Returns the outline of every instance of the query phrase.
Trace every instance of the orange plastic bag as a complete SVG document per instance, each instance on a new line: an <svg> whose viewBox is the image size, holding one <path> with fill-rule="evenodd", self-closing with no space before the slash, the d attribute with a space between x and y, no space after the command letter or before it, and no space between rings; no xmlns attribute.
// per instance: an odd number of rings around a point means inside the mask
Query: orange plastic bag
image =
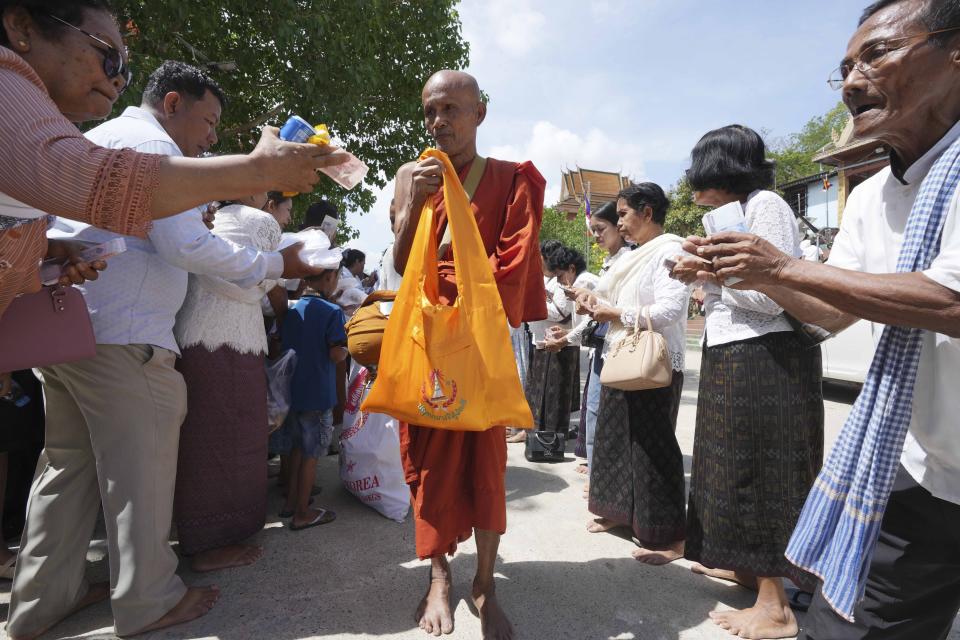
<svg viewBox="0 0 960 640"><path fill-rule="evenodd" d="M431 198L423 209L400 289L384 334L376 381L362 407L364 411L386 414L415 425L462 431L482 431L498 425L532 428L533 418L522 389L511 344L506 317L491 266L466 195L453 166L444 152L428 148L420 158L435 157L444 163L443 192L456 269L457 300L450 306L439 303L436 217Z"/></svg>

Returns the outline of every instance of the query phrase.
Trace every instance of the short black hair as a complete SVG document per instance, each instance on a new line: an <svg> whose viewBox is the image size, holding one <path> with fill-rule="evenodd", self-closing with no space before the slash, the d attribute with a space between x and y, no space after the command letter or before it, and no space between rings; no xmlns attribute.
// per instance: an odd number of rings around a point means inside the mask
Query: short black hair
<svg viewBox="0 0 960 640"><path fill-rule="evenodd" d="M918 21L929 31L934 31L956 27L960 27L960 0L924 0L924 7L917 16ZM867 20L880 11L905 0L879 0L866 7L860 18L858 26L862 26ZM952 37L957 36L957 31L930 36L930 40L934 42L939 46L945 46Z"/></svg>
<svg viewBox="0 0 960 640"><path fill-rule="evenodd" d="M211 92L219 101L222 107L226 107L227 103L226 95L216 81L201 69L179 61L167 60L160 65L149 77L142 96L142 103L147 105L154 106L161 104L168 93L175 92L183 96L196 100L202 99L207 91Z"/></svg>
<svg viewBox="0 0 960 640"><path fill-rule="evenodd" d="M664 224L669 206L669 200L664 191L657 183L645 182L626 187L618 193L618 199L624 199L629 207L641 213L645 205L649 205L652 210L652 218L654 222L660 225Z"/></svg>
<svg viewBox="0 0 960 640"><path fill-rule="evenodd" d="M348 268L361 261L364 261L366 258L365 254L361 251L353 248L349 248L344 251L342 257L342 266Z"/></svg>
<svg viewBox="0 0 960 640"><path fill-rule="evenodd" d="M330 202L326 200L320 200L310 205L305 213L303 221L300 226L300 231L310 227L320 227L325 217L329 216L339 220L339 214L336 207Z"/></svg>
<svg viewBox="0 0 960 640"><path fill-rule="evenodd" d="M71 1L55 0L0 0L0 16L8 9L22 8L30 15L38 30L46 37L54 36L69 28L49 17L54 16L72 25L77 26L82 23L87 11L103 11L109 13L115 20L115 14L110 4L105 0L75 0ZM9 47L10 43L5 30L0 26L0 45Z"/></svg>
<svg viewBox="0 0 960 640"><path fill-rule="evenodd" d="M549 265L550 256L556 252L564 250L564 245L559 240L551 239L550 240L542 241L540 247L541 256L547 263Z"/></svg>
<svg viewBox="0 0 960 640"><path fill-rule="evenodd" d="M599 218L615 226L618 224L618 216L615 202L607 202L600 207L597 211L592 214L592 218Z"/></svg>
<svg viewBox="0 0 960 640"><path fill-rule="evenodd" d="M766 158L766 147L762 138L756 131L741 125L731 125L708 132L698 141L691 153L691 166L685 175L693 191L719 189L735 194L748 194L754 191L771 187L774 181L775 163Z"/></svg>
<svg viewBox="0 0 960 640"><path fill-rule="evenodd" d="M586 270L586 262L582 253L575 249L561 245L557 250L552 252L547 258L547 265L550 271L554 272L568 269L570 266L574 266L577 275Z"/></svg>

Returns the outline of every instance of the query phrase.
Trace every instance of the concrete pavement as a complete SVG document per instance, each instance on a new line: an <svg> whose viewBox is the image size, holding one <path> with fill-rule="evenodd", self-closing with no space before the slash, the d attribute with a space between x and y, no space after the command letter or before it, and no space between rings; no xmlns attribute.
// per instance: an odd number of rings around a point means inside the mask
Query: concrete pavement
<svg viewBox="0 0 960 640"><path fill-rule="evenodd" d="M610 534L588 534L584 528L589 517L582 494L583 477L575 472L575 460L552 465L526 463L521 445L511 445L507 481L509 526L501 547L498 589L501 600L517 626L518 638L537 639L687 640L731 638L707 620L713 609L750 606L753 594L735 586L692 574L684 560L659 568L645 566L630 558L633 542ZM223 640L333 638L424 639L412 616L428 581L427 564L414 558L412 522L397 524L383 518L354 499L339 485L335 456L320 461L318 483L324 488L317 503L336 510L340 518L330 525L293 533L275 517L280 495L271 488L271 518L258 539L266 552L255 566L208 575L193 574L184 562L180 570L188 584L218 584L222 589L221 601L205 618L146 637L151 639L218 638ZM469 540L452 561L457 628L450 638L479 639L479 624L466 605L475 559L475 546ZM103 602L55 627L45 638L112 638L109 606ZM691 348L677 433L688 467L692 450L699 354ZM827 404L827 442L832 443L855 395L848 390L831 390ZM102 541L91 547L89 578L104 581L109 574ZM0 616L5 618L9 581L0 583ZM955 629L949 640L960 640L960 631Z"/></svg>

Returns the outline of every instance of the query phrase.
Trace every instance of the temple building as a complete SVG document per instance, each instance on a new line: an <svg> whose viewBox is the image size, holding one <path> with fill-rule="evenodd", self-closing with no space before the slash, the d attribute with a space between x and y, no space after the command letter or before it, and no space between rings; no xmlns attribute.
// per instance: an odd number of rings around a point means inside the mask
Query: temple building
<svg viewBox="0 0 960 640"><path fill-rule="evenodd" d="M591 208L594 212L605 203L615 201L620 190L632 184L629 179L618 172L612 172L578 168L574 170L562 171L560 200L556 208L565 213L567 218L571 220L577 216L585 201L585 193L589 187Z"/></svg>
<svg viewBox="0 0 960 640"><path fill-rule="evenodd" d="M853 188L878 172L889 164L888 148L875 139L859 139L854 135L852 117L840 133L835 133L834 140L823 147L812 159L824 167L823 172L777 186L796 213L818 229L839 227L847 197Z"/></svg>

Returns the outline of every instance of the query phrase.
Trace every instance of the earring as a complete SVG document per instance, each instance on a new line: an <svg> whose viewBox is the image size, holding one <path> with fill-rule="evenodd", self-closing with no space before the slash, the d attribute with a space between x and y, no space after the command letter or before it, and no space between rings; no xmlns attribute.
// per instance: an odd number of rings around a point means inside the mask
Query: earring
<svg viewBox="0 0 960 640"><path fill-rule="evenodd" d="M18 43L21 47L27 47L28 45L28 43L24 40L19 40Z"/></svg>

